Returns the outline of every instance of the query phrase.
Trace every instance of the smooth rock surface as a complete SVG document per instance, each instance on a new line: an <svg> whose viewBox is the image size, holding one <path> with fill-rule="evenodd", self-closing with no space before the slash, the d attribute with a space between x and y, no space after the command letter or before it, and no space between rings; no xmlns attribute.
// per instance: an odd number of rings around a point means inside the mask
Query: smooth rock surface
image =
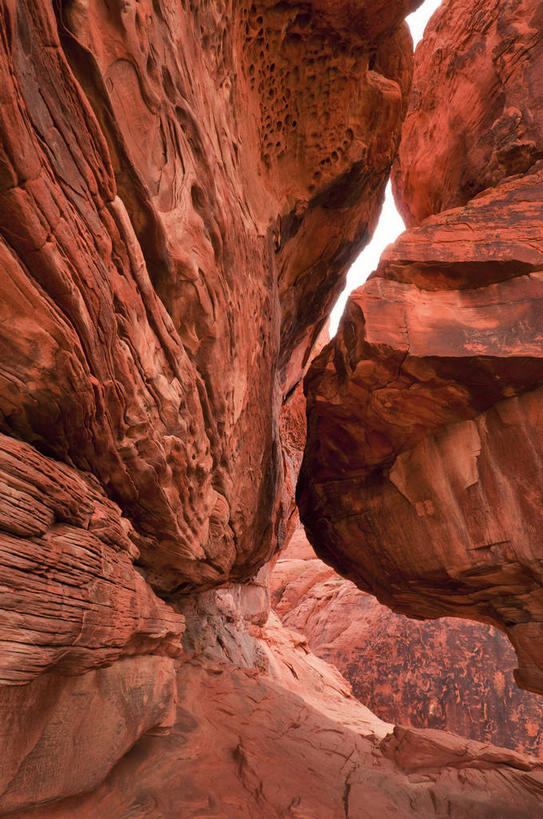
<svg viewBox="0 0 543 819"><path fill-rule="evenodd" d="M174 661L167 657L146 656L124 658L107 668L96 669L79 676L68 676L55 673L42 675L27 686L0 686L0 739L2 750L2 764L0 768L0 814L4 816L28 807L87 792L98 786L114 766L144 734L168 732L174 722L176 710L176 679Z"/></svg>
<svg viewBox="0 0 543 819"><path fill-rule="evenodd" d="M190 817L310 817L316 819L388 819L448 816L458 819L476 816L482 819L539 819L543 814L543 769L534 759L488 745L468 741L440 731L418 731L387 725L351 696L348 685L336 670L311 654L303 636L286 630L272 614L262 627L255 624L256 609L265 614L264 598L256 608L251 585L206 592L199 601L192 601L200 613L193 619L187 611L186 658L178 674L178 703L175 723L169 736L148 736L139 741L95 792L30 811L16 812L12 817L83 817L107 816Z"/></svg>

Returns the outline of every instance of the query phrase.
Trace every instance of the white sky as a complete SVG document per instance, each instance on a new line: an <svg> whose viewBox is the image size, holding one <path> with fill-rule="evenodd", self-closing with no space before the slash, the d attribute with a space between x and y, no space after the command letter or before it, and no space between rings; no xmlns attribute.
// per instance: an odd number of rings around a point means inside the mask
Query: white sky
<svg viewBox="0 0 543 819"><path fill-rule="evenodd" d="M397 210L393 199L390 181L386 188L385 199L379 222L371 241L354 262L347 276L347 281L345 289L340 296L331 314L330 323L330 337L335 334L349 294L353 290L362 284L376 268L381 255L386 246L393 242L405 228L403 221ZM440 4L442 0L426 0L419 9L406 18L412 34L415 46L422 37L425 26L431 16Z"/></svg>

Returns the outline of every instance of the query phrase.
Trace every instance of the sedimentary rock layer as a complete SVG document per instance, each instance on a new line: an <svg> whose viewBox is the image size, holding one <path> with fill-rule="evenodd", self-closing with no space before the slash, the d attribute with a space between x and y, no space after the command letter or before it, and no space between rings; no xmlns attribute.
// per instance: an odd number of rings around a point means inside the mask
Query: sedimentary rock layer
<svg viewBox="0 0 543 819"><path fill-rule="evenodd" d="M543 555L540 541L543 501L541 434L543 366L540 317L542 245L538 226L543 198L543 171L535 166L532 173L505 181L462 207L445 211L404 234L384 256L376 274L350 298L337 338L315 361L306 380L309 411L309 433L299 492L303 520L318 553L359 585L399 612L419 617L464 616L492 623L507 631L519 657L518 681L523 686L542 692Z"/></svg>
<svg viewBox="0 0 543 819"><path fill-rule="evenodd" d="M106 497L95 479L42 455L27 444L0 434L1 517L0 522L0 572L2 616L0 627L0 686L27 683L44 671L51 670L80 673L130 654L160 654L173 657L180 655L183 618L155 595L133 564L139 553L135 533L116 505Z"/></svg>
<svg viewBox="0 0 543 819"><path fill-rule="evenodd" d="M329 3L132 0L125 2L0 0L0 334L0 690L3 749L0 811L20 809L93 790L139 737L169 723L184 618L175 605L176 596L252 576L282 542L293 493L283 493L278 418L282 398L297 385L351 259L370 234L398 143L412 69L411 45L403 17L416 3Z"/></svg>
<svg viewBox="0 0 543 819"><path fill-rule="evenodd" d="M351 684L356 697L385 721L417 728L437 728L525 753L543 756L543 703L540 696L519 689L514 680L515 654L505 635L491 626L449 617L423 623L394 613L317 559L302 532L298 531L278 560L271 574L273 608L287 627L304 634L313 653L336 666Z"/></svg>
<svg viewBox="0 0 543 819"><path fill-rule="evenodd" d="M543 9L539 0L516 0L504 3L499 0L446 0L434 15L417 50L412 92L393 180L396 197L407 225L417 224L428 215L464 204L479 192L514 174L525 173L543 154Z"/></svg>

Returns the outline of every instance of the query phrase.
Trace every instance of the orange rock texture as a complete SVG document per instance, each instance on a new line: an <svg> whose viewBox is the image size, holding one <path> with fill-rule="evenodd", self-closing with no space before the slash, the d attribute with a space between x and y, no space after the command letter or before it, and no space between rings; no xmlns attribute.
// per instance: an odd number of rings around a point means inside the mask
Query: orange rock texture
<svg viewBox="0 0 543 819"><path fill-rule="evenodd" d="M336 340L319 355L306 378L310 430L299 489L303 521L319 555L395 611L416 617L459 616L493 624L506 631L519 657L516 679L521 686L543 693L543 452L541 448L543 425L541 294L543 173L538 150L525 152L534 119L541 115L541 27L536 26L540 3L449 3L434 16L428 37L416 53L414 93L402 140L395 185L404 211L416 224L386 251L374 276L350 297ZM466 118L456 128L461 104ZM513 99L522 107L513 115Z"/></svg>
<svg viewBox="0 0 543 819"><path fill-rule="evenodd" d="M304 4L234 5L218 0L185 6L159 2L19 3L2 3L2 79L1 232L3 237L1 430L52 458L94 475L132 523L138 535L139 562L152 586L164 591L196 589L253 574L275 548L274 524L280 474L277 422L279 396L296 381L351 260L370 233L396 148L411 74L411 46L402 18L405 3L394 3L386 16L377 8L335 10L335 4L317 3L309 15Z"/></svg>
<svg viewBox="0 0 543 819"><path fill-rule="evenodd" d="M335 665L350 683L356 697L385 721L407 726L447 730L477 740L507 747L520 752L543 756L543 703L540 696L519 689L514 681L515 655L505 635L491 626L453 618L424 622L416 621L394 613L317 559L302 532L298 532L276 564L271 575L273 606L285 626L303 634L314 654Z"/></svg>
<svg viewBox="0 0 543 819"><path fill-rule="evenodd" d="M538 0L520 0L510 3L488 0L446 0L432 20L417 50L416 67L408 114L403 127L401 146L394 176L397 200L407 225L417 224L429 215L464 204L478 193L512 175L526 173L543 154L543 79L541 68L543 57L543 10Z"/></svg>
<svg viewBox="0 0 543 819"><path fill-rule="evenodd" d="M525 819L542 817L543 767L534 759L489 745L462 739L441 731L422 731L392 726L377 718L351 695L349 687L336 670L311 654L303 637L282 627L274 615L268 616L267 600L260 584L246 584L206 592L186 604L187 629L184 636L185 661L177 677L177 706L168 735L152 730L131 749L94 791L29 810L16 810L11 817L59 819L132 816L249 818L306 817L313 819L417 819L438 816Z"/></svg>
<svg viewBox="0 0 543 819"><path fill-rule="evenodd" d="M441 734L421 734L382 723L351 696L344 680L269 616L268 562L284 541L293 515L286 456L282 459L278 416L283 400L294 395L350 263L373 230L406 112L412 73L412 48L404 17L418 2L371 0L254 0L0 0L0 522L0 733L3 755L0 777L0 815L101 817L282 816L495 816L536 817L542 803L543 771L534 759Z"/></svg>

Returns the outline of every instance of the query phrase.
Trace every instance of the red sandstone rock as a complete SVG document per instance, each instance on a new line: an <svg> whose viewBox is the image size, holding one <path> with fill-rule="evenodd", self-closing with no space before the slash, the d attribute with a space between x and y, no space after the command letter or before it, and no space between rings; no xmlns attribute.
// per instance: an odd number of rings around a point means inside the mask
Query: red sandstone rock
<svg viewBox="0 0 543 819"><path fill-rule="evenodd" d="M443 769L406 774L402 746L383 745L383 724L350 697L342 679L309 656L302 639L263 625L267 595L263 579L252 589L229 588L189 599L182 607L190 626L178 675L180 704L170 737L148 736L172 723L174 661L183 624L178 595L253 576L282 541L278 407L300 377L350 262L371 232L397 143L411 75L411 46L402 16L415 3L279 3L235 4L227 0L182 4L156 0L50 2L3 0L0 4L0 256L4 273L0 280L0 428L9 455L1 498L2 636L7 644L6 682L25 682L46 669L54 675L0 690L8 749L1 807L14 815L234 815L363 816L424 815L537 816L541 802L541 771L534 763L446 738L407 737L422 758L430 744L440 748Z"/></svg>
<svg viewBox="0 0 543 819"><path fill-rule="evenodd" d="M403 132L396 187L405 217L412 223L443 210L403 236L384 257L376 277L351 299L336 346L320 359L309 376L312 422L301 496L306 522L321 554L396 610L416 616L451 614L485 620L506 629L520 658L519 684L543 692L541 506L541 347L539 272L542 252L540 216L543 191L539 141L541 36L537 3L493 4L450 2L443 6L419 50L410 113ZM492 183L496 187L467 202L470 197ZM318 485L309 489L309 473Z"/></svg>
<svg viewBox="0 0 543 819"><path fill-rule="evenodd" d="M168 816L266 817L290 816L317 819L383 819L438 816L522 819L537 819L542 816L543 770L533 759L488 745L460 739L444 732L395 728L380 721L350 695L348 686L336 671L311 654L302 636L282 628L273 615L264 626L256 626L254 600L245 606L255 591L246 586L203 593L193 612L187 611L187 655L198 643L200 652L185 662L178 674L178 702L175 723L169 736L148 736L139 741L94 792L33 810L15 812L14 817L80 817L140 815ZM266 604L261 597L260 612L265 614Z"/></svg>
<svg viewBox="0 0 543 819"><path fill-rule="evenodd" d="M0 688L6 707L0 733L9 735L1 804L8 810L93 789L138 737L162 722L173 701L174 658L179 655L183 618L174 606L176 595L252 577L281 544L293 494L282 499L278 414L283 398L298 383L352 258L370 235L397 145L411 77L412 49L403 16L413 3L282 3L209 0L191 4L153 0L68 2L0 0L0 472L0 684L25 684L22 689ZM95 723L80 712L80 700L90 697L101 714ZM79 743L72 771L67 769L70 745ZM60 697L54 703L49 683L53 678ZM21 711L14 723L10 707Z"/></svg>
<svg viewBox="0 0 543 819"><path fill-rule="evenodd" d="M506 637L494 627L451 618L443 618L430 622L416 621L394 613L317 559L303 534L299 529L275 566L271 576L274 607L285 626L305 635L312 651L337 667L352 686L354 695L375 713L388 722L420 728L437 728L525 753L543 756L543 705L539 696L520 690L514 682L515 655Z"/></svg>
<svg viewBox="0 0 543 819"><path fill-rule="evenodd" d="M411 73L410 42L402 19L407 3L363 5L356 14L322 2L310 14L299 4L240 4L210 0L190 10L158 0L130 1L115 9L103 0L64 4L2 1L2 153L0 157L0 252L5 272L1 292L3 368L0 389L0 430L94 475L142 536L140 562L154 588L200 588L253 574L273 551L280 469L276 420L282 386L296 382L351 260L370 233L395 151Z"/></svg>
<svg viewBox="0 0 543 819"><path fill-rule="evenodd" d="M543 383L540 307L541 230L537 228L543 200L543 171L536 172L508 181L472 200L465 208L444 212L403 235L384 257L376 274L350 298L337 338L314 362L306 379L309 413L309 433L299 492L303 520L319 555L396 611L418 617L465 616L505 628L519 656L518 684L543 692L543 555L540 536L543 504L542 401L539 385Z"/></svg>
<svg viewBox="0 0 543 819"><path fill-rule="evenodd" d="M299 522L298 510L295 501L295 490L304 450L306 435L306 404L303 389L303 383L302 379L286 398L281 408L280 419L280 433L284 480L283 489L284 527L283 543L287 544L296 533ZM311 359L317 355L330 340L328 323L321 332L313 349Z"/></svg>
<svg viewBox="0 0 543 819"><path fill-rule="evenodd" d="M107 668L94 669L80 676L68 676L56 673L42 675L28 685L0 686L0 739L2 750L2 764L0 768L0 815L5 816L24 808L87 792L98 786L117 762L128 752L139 738L149 733L167 732L174 722L176 701L176 679L174 661L168 657L139 656L124 658Z"/></svg>
<svg viewBox="0 0 543 819"><path fill-rule="evenodd" d="M416 52L413 85L408 113L403 129L399 155L393 178L396 197L407 225L418 223L427 216L465 203L476 194L513 174L526 172L543 154L543 10L538 0L520 0L512 3L495 0L446 0L434 15Z"/></svg>
<svg viewBox="0 0 543 819"><path fill-rule="evenodd" d="M162 654L174 657L180 655L183 618L157 597L132 564L139 554L135 532L127 519L122 517L119 508L105 496L96 480L42 455L26 444L0 434L0 475L2 490L2 509L0 545L0 573L2 617L0 623L0 686L28 682L44 671L52 670L78 673L109 663L126 654Z"/></svg>

